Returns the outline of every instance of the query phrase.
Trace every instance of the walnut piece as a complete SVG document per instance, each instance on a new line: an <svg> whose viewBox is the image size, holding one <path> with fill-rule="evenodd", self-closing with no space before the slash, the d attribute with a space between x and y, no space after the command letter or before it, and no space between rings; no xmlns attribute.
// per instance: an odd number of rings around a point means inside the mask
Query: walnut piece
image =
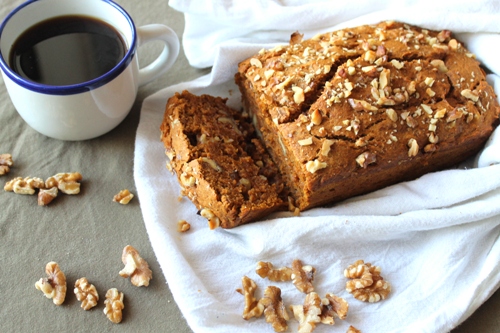
<svg viewBox="0 0 500 333"><path fill-rule="evenodd" d="M7 174L9 171L10 173L10 167L14 165L11 154L0 154L0 176Z"/></svg>
<svg viewBox="0 0 500 333"><path fill-rule="evenodd" d="M363 260L359 260L352 264L344 271L344 275L348 278L353 279L346 282L346 291L351 292L356 289L361 289L369 286L373 284L373 276L370 270L370 266L366 265Z"/></svg>
<svg viewBox="0 0 500 333"><path fill-rule="evenodd" d="M24 179L21 177L17 177L5 183L4 190L12 192L19 194L33 195L36 189L41 189L45 188L45 184L42 179L35 177L25 177Z"/></svg>
<svg viewBox="0 0 500 333"><path fill-rule="evenodd" d="M99 300L99 296L97 291L94 285L88 282L87 278L83 277L75 281L75 285L74 292L77 299L82 302L81 306L84 310L88 310L96 306Z"/></svg>
<svg viewBox="0 0 500 333"><path fill-rule="evenodd" d="M263 314L264 310L264 304L257 300L254 295L257 288L256 283L251 279L246 276L242 276L242 289L237 289L237 291L244 296L245 304L242 316L245 321L253 317L259 317Z"/></svg>
<svg viewBox="0 0 500 333"><path fill-rule="evenodd" d="M325 298L322 299L322 311L320 317L321 323L326 324L333 325L335 322L333 317L337 317L342 320L346 318L348 311L348 307L349 309L348 303L344 299L333 294L326 294Z"/></svg>
<svg viewBox="0 0 500 333"><path fill-rule="evenodd" d="M288 267L282 267L276 270L272 264L273 263L259 261L257 264L256 273L262 278L267 278L272 281L291 281L292 269Z"/></svg>
<svg viewBox="0 0 500 333"><path fill-rule="evenodd" d="M122 315L123 317L122 311L124 308L123 297L124 299L124 295L121 291L120 293L116 288L112 288L107 291L105 296L106 298L104 302L105 306L103 312L111 322L116 323L120 323L122 320Z"/></svg>
<svg viewBox="0 0 500 333"><path fill-rule="evenodd" d="M117 194L113 197L113 201L125 205L129 203L132 199L135 196L127 189L123 189L125 190L122 190Z"/></svg>
<svg viewBox="0 0 500 333"><path fill-rule="evenodd" d="M356 159L357 164L361 167L365 169L371 164L376 163L377 159L375 154L367 151L359 155Z"/></svg>
<svg viewBox="0 0 500 333"><path fill-rule="evenodd" d="M380 274L382 269L378 266L373 266L369 263L366 263L362 260L358 260L347 268L344 272L345 277L352 279L354 279L346 282L346 290L352 294L357 299L362 301L371 303L386 299L391 290L391 286Z"/></svg>
<svg viewBox="0 0 500 333"><path fill-rule="evenodd" d="M352 325L350 326L349 327L346 333L361 333L361 331L357 329L353 326Z"/></svg>
<svg viewBox="0 0 500 333"><path fill-rule="evenodd" d="M208 221L208 225L210 230L213 230L220 226L220 220L211 210L207 208L204 208L200 210L199 214L203 217L205 217Z"/></svg>
<svg viewBox="0 0 500 333"><path fill-rule="evenodd" d="M292 272L291 276L293 284L295 285L298 290L302 292L307 294L315 290L312 284L316 270L315 268L309 265L303 265L299 259L295 259L292 264Z"/></svg>
<svg viewBox="0 0 500 333"><path fill-rule="evenodd" d="M189 228L191 227L189 223L187 221L183 220L179 220L177 224L177 231L180 232L186 232L191 229Z"/></svg>
<svg viewBox="0 0 500 333"><path fill-rule="evenodd" d="M143 286L148 286L151 278L152 280L152 272L149 267L148 263L140 256L138 252L134 247L128 245L123 249L122 256L122 261L125 266L119 273L119 275L125 278L129 277L132 284L138 287Z"/></svg>
<svg viewBox="0 0 500 333"><path fill-rule="evenodd" d="M320 316L322 312L321 307L322 303L321 299L316 292L312 292L307 294L305 298L304 305L292 305L290 308L295 318L299 323L298 333L311 333L315 328L317 323L321 322Z"/></svg>
<svg viewBox="0 0 500 333"><path fill-rule="evenodd" d="M322 169L326 168L328 166L326 162L322 162L317 159L313 160L306 163L306 170L310 172L310 173L314 173L319 170Z"/></svg>
<svg viewBox="0 0 500 333"><path fill-rule="evenodd" d="M56 262L50 262L46 264L45 271L48 277L46 278L42 278L38 281L35 284L36 289L42 291L47 298L52 299L55 305L60 305L64 302L66 294L67 289L66 280L65 274L61 270L59 266Z"/></svg>
<svg viewBox="0 0 500 333"><path fill-rule="evenodd" d="M45 187L48 188L56 187L62 192L66 194L72 195L80 193L80 183L82 179L82 175L76 171L72 173L59 173L55 175L48 178L45 182Z"/></svg>
<svg viewBox="0 0 500 333"><path fill-rule="evenodd" d="M56 198L58 194L58 190L57 187L53 187L49 189L40 189L39 193L38 194L38 205L41 206L46 206Z"/></svg>
<svg viewBox="0 0 500 333"><path fill-rule="evenodd" d="M289 316L283 303L281 292L280 288L274 286L270 286L265 289L263 298L259 301L264 307L264 314L267 322L271 324L275 332L284 332L288 329L287 320L289 320Z"/></svg>

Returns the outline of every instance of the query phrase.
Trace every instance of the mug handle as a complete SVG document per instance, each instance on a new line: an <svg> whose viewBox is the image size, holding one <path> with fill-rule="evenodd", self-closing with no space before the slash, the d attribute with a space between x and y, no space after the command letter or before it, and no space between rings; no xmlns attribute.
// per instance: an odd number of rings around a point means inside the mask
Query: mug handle
<svg viewBox="0 0 500 333"><path fill-rule="evenodd" d="M139 47L149 42L156 41L162 41L165 45L160 55L151 63L143 68L139 69L139 86L150 82L166 72L173 64L178 57L180 45L178 37L172 29L162 24L151 24L137 28L138 42L138 47Z"/></svg>

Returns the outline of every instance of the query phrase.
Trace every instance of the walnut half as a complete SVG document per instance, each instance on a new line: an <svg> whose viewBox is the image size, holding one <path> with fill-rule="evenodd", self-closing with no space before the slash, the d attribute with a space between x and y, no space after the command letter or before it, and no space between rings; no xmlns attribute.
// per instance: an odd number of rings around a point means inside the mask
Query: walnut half
<svg viewBox="0 0 500 333"><path fill-rule="evenodd" d="M46 278L42 278L38 281L35 284L36 289L42 291L47 298L52 299L55 305L60 305L64 302L66 294L67 289L66 280L65 274L61 271L59 265L55 262L48 262L45 270L48 277Z"/></svg>
<svg viewBox="0 0 500 333"><path fill-rule="evenodd" d="M114 323L120 323L122 320L122 315L123 317L122 311L124 308L124 302L123 304L124 294L120 292L115 288L110 288L107 292L105 296L106 298L104 302L105 303L105 307L103 311L107 318Z"/></svg>
<svg viewBox="0 0 500 333"><path fill-rule="evenodd" d="M292 305L290 308L295 318L299 323L298 333L311 333L315 328L317 323L321 322L320 316L322 312L322 301L316 292L311 292L305 296L305 300L303 305Z"/></svg>
<svg viewBox="0 0 500 333"><path fill-rule="evenodd" d="M237 289L237 291L244 296L245 302L245 306L242 315L243 319L247 320L253 317L260 317L263 313L264 309L264 305L259 301L255 297L255 292L257 288L256 283L251 279L246 276L242 276L242 289Z"/></svg>
<svg viewBox="0 0 500 333"><path fill-rule="evenodd" d="M82 302L81 306L84 310L88 310L96 306L99 299L98 293L94 285L88 282L87 278L83 277L75 282L74 292L78 300Z"/></svg>
<svg viewBox="0 0 500 333"><path fill-rule="evenodd" d="M302 292L307 294L314 291L314 287L312 283L313 282L316 270L315 268L309 265L303 265L299 259L295 259L292 264L292 272L291 276L293 284L295 285L298 290Z"/></svg>
<svg viewBox="0 0 500 333"><path fill-rule="evenodd" d="M334 317L338 317L339 319L344 320L347 316L348 311L349 307L348 303L344 299L333 294L326 294L325 298L322 299L322 310L320 318L322 323L331 325L335 324Z"/></svg>
<svg viewBox="0 0 500 333"><path fill-rule="evenodd" d="M344 272L345 277L352 279L346 283L346 290L352 294L357 299L362 301L371 303L386 299L391 290L391 285L386 281L383 278L380 274L381 270L379 266L373 266L369 263L366 263L362 260L358 260L347 268Z"/></svg>
<svg viewBox="0 0 500 333"><path fill-rule="evenodd" d="M265 262L259 261L257 264L256 273L262 278L267 278L272 281L291 281L292 269L288 267L282 267L278 269L274 268L271 262Z"/></svg>
<svg viewBox="0 0 500 333"><path fill-rule="evenodd" d="M288 329L287 320L289 320L289 316L283 303L281 292L280 288L274 286L270 286L265 289L263 298L259 301L264 307L264 314L267 322L271 324L275 331L276 332L284 332Z"/></svg>
<svg viewBox="0 0 500 333"><path fill-rule="evenodd" d="M149 282L152 278L152 272L149 267L148 263L140 256L138 252L134 247L128 245L123 249L122 256L122 261L125 266L119 273L119 275L125 278L129 277L132 284L139 287L142 286L148 286Z"/></svg>

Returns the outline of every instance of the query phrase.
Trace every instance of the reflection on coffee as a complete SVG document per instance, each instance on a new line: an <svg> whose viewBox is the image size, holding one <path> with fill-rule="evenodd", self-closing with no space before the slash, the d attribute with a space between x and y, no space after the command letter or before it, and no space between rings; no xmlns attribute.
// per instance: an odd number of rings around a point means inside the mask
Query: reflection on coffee
<svg viewBox="0 0 500 333"><path fill-rule="evenodd" d="M106 23L97 19L85 16L61 16L41 22L33 26L20 35L13 45L9 58L9 64L12 69L21 76L29 80L42 84L59 86L76 84L86 82L96 78L106 73L116 66L123 58L127 50L123 38L115 29Z"/></svg>

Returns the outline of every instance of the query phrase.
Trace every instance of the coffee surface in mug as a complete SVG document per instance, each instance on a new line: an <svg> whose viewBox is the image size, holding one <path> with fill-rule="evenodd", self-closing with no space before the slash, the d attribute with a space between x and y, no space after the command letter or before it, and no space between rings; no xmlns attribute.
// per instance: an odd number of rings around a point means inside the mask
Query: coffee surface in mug
<svg viewBox="0 0 500 333"><path fill-rule="evenodd" d="M119 32L107 23L91 17L74 15L51 18L33 26L21 34L14 43L9 58L9 64L12 69L21 76L29 80L42 84L58 86L77 84L89 81L105 74L117 65L123 58L127 50L125 43Z"/></svg>

